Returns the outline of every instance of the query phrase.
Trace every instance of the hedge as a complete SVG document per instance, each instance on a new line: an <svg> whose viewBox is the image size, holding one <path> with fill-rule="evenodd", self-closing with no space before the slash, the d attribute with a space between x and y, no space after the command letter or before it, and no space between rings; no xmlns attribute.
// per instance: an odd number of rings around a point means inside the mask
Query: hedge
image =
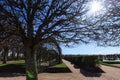
<svg viewBox="0 0 120 80"><path fill-rule="evenodd" d="M99 57L95 55L85 56L80 56L76 55L78 56L70 55L66 55L68 56L63 56L63 58L69 61L75 65L79 67L81 67L87 69L92 69L100 67L99 66Z"/></svg>

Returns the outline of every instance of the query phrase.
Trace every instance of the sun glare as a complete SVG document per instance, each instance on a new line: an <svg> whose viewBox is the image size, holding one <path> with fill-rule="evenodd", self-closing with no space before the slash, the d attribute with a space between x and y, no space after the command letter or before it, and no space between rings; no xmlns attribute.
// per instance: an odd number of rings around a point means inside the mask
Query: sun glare
<svg viewBox="0 0 120 80"><path fill-rule="evenodd" d="M91 7L90 8L92 13L94 13L100 11L102 6L101 3L102 2L99 2L95 1L91 3Z"/></svg>
<svg viewBox="0 0 120 80"><path fill-rule="evenodd" d="M89 13L87 14L93 15L94 14L101 13L104 7L104 5L102 1L93 1L88 4L89 6Z"/></svg>

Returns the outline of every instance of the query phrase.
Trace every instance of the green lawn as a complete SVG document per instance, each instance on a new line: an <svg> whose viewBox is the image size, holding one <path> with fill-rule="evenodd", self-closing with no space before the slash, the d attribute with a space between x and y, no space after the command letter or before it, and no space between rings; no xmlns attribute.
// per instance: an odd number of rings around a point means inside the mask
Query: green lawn
<svg viewBox="0 0 120 80"><path fill-rule="evenodd" d="M66 64L62 62L63 63L59 64L49 67L52 68L67 68Z"/></svg>
<svg viewBox="0 0 120 80"><path fill-rule="evenodd" d="M25 62L23 61L8 61L7 64L0 64L0 72L3 73L25 73Z"/></svg>
<svg viewBox="0 0 120 80"><path fill-rule="evenodd" d="M50 66L47 70L47 72L54 73L71 73L71 70L67 67L65 63L62 62L61 64L57 64L53 66Z"/></svg>
<svg viewBox="0 0 120 80"><path fill-rule="evenodd" d="M103 60L103 62L108 63L120 63L120 60Z"/></svg>
<svg viewBox="0 0 120 80"><path fill-rule="evenodd" d="M115 65L102 62L99 63L106 66L108 66L118 68L120 68L120 66L115 66Z"/></svg>
<svg viewBox="0 0 120 80"><path fill-rule="evenodd" d="M11 61L13 62L10 61L8 62L6 63L8 64L0 64L0 72L7 73L25 73L25 61ZM62 73L71 72L67 66L62 62L61 64L57 64L53 66L51 66L48 68L46 72L57 73Z"/></svg>
<svg viewBox="0 0 120 80"><path fill-rule="evenodd" d="M20 61L8 62L5 64L0 64L0 66L4 66L12 64L15 65L25 65L25 61L21 60Z"/></svg>

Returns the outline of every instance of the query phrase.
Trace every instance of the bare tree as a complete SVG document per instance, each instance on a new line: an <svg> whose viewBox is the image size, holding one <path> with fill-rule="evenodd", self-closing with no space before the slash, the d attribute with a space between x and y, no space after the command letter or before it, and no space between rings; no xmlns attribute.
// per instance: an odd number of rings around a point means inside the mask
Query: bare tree
<svg viewBox="0 0 120 80"><path fill-rule="evenodd" d="M108 2L106 3L108 7L107 8L107 13L106 13L104 18L103 19L96 28L97 28L97 33L96 31L97 35L97 39L96 40L98 41L98 45L101 46L120 46L120 1L118 0L108 0L110 1L106 1Z"/></svg>
<svg viewBox="0 0 120 80"><path fill-rule="evenodd" d="M37 54L37 61L39 62L37 63L38 65L41 63L41 60L45 59L45 57L46 57L46 59L48 59L48 57L52 57L53 54L54 54L54 56L56 56L57 63L60 64L62 62L62 58L61 58L62 52L61 52L61 49L59 43L54 38L50 38L46 40L39 43L39 45L36 46L36 48L35 48L36 50L35 50ZM49 56L46 56L46 55L49 55ZM54 59L54 58L51 58L51 59ZM51 53L51 55L49 53ZM41 51L44 50L44 51ZM42 56L42 59L41 59ZM43 49L41 50L41 49ZM52 51L52 52L51 51ZM53 52L54 51L54 52ZM45 56L44 55L45 55ZM56 55L57 55L57 56ZM44 56L44 57L43 56ZM48 60L47 60L48 61ZM42 62L43 62L43 61Z"/></svg>
<svg viewBox="0 0 120 80"><path fill-rule="evenodd" d="M2 53L3 57L3 58L2 61L3 59L3 64L6 64L7 62L8 50L10 49L6 46L3 46L4 52Z"/></svg>
<svg viewBox="0 0 120 80"><path fill-rule="evenodd" d="M61 51L60 45L56 40L55 38L50 38L46 41L44 41L42 42L43 46L46 44L46 48L49 50L53 50L56 51L57 54L55 55L58 55L57 59L59 64L60 63L62 62L62 57L61 59L62 53L62 49Z"/></svg>
<svg viewBox="0 0 120 80"><path fill-rule="evenodd" d="M16 53L18 54L20 53L17 53L17 47L18 48L24 47L23 46L23 45L20 38L16 36L13 35L5 38L5 37L1 35L2 38L1 39L0 44L3 49L4 50L2 54L3 56L3 63L4 65L7 61L7 59L9 52L9 50L13 48L16 48L16 52L15 49L13 55L12 59L16 58L15 57L15 52ZM13 50L12 49L12 51L13 51Z"/></svg>
<svg viewBox="0 0 120 80"><path fill-rule="evenodd" d="M93 28L88 26L83 26L83 15L86 14L85 5L86 1L84 0L1 0L0 3L0 20L1 28L3 28L5 33L9 35L7 36L6 34L6 37L13 35L19 36L22 40L24 46L25 52L26 73L26 80L38 80L37 73L37 67L35 50L36 46L41 42L50 38L54 38L57 42L62 43L64 43L68 45L72 45L75 43L88 43L90 40L90 35L93 35L93 32L89 29Z"/></svg>

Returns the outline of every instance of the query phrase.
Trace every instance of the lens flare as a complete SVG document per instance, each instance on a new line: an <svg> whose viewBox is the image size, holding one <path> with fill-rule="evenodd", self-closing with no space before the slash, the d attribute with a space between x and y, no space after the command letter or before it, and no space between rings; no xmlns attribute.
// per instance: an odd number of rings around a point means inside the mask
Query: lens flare
<svg viewBox="0 0 120 80"><path fill-rule="evenodd" d="M98 0L100 1L96 0L94 0L88 3L88 11L89 9L88 13L89 15L93 15L96 14L94 15L98 14L96 15L103 13L105 9L103 0Z"/></svg>

